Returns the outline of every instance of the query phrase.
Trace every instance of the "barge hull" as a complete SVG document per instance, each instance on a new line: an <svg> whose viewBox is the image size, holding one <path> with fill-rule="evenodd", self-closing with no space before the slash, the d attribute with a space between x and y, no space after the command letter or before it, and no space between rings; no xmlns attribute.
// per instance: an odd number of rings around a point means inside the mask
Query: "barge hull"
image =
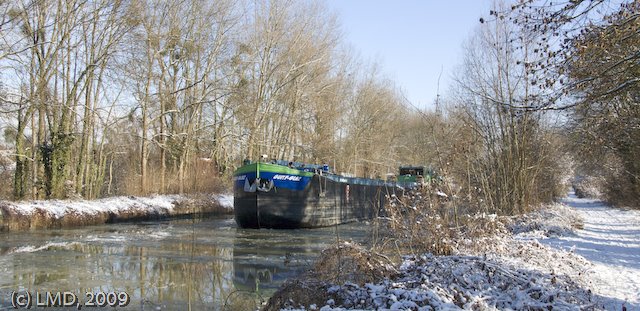
<svg viewBox="0 0 640 311"><path fill-rule="evenodd" d="M268 191L248 191L236 184L234 196L234 207L235 219L238 225L243 228L274 228L285 229L322 227L370 219L376 217L386 201L385 196L394 188L379 184L373 185L349 183L315 174L305 188L301 190L274 187ZM248 180L249 184L256 180Z"/></svg>

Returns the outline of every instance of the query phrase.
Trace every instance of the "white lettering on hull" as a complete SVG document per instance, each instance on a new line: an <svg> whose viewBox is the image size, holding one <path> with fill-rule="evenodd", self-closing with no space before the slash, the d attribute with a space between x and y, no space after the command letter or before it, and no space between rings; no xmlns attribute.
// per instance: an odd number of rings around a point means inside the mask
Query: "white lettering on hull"
<svg viewBox="0 0 640 311"><path fill-rule="evenodd" d="M294 181L298 182L299 181L303 178L301 176L287 175L275 174L272 179L275 180Z"/></svg>

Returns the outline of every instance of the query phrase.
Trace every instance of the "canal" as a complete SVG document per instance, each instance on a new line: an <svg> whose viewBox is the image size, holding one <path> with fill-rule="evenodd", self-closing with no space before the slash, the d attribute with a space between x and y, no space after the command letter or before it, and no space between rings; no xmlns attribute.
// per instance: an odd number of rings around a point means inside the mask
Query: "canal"
<svg viewBox="0 0 640 311"><path fill-rule="evenodd" d="M137 223L123 223L79 228L12 233L0 233L0 310L11 310L19 297L24 304L28 293L33 307L49 304L60 304L65 296L72 292L84 305L89 301L105 304L123 304L128 299L126 310L220 310L229 309L240 310L255 309L256 304L266 299L287 279L310 267L323 249L341 239L361 242L370 237L365 224L350 224L327 228L298 230L238 229L232 217L223 218L191 219Z"/></svg>

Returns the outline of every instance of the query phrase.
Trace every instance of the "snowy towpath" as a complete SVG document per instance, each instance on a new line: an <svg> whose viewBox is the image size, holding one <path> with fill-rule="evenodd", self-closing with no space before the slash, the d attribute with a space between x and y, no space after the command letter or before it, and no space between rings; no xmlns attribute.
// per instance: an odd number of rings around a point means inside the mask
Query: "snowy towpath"
<svg viewBox="0 0 640 311"><path fill-rule="evenodd" d="M589 275L594 293L608 300L606 305L607 310L621 310L621 304L626 305L628 310L640 310L640 211L615 209L607 206L604 202L592 199L578 199L573 193L562 202L577 210L583 218L584 227L573 234L543 240L539 242L566 249L570 249L593 263Z"/></svg>

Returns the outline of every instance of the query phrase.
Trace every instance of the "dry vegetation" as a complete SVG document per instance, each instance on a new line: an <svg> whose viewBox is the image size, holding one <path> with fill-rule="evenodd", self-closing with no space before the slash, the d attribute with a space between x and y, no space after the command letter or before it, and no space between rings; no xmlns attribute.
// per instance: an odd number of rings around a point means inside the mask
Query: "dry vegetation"
<svg viewBox="0 0 640 311"><path fill-rule="evenodd" d="M412 191L400 198L393 198L387 208L386 217L373 223L371 239L366 247L347 242L341 242L324 251L309 271L295 279L287 281L269 301L264 310L278 310L282 308L307 309L313 305L320 307L326 305L366 309L378 304L391 305L394 297L401 298L394 290L426 290L434 293L414 296L424 300L421 305L449 301L461 308L470 303L480 308L485 304L500 306L499 296L489 294L492 288L505 295L513 295L512 299L520 299L517 291L534 292L538 296L531 296L533 303L552 304L547 295L557 294L558 303L575 303L588 304L591 294L566 275L536 272L530 282L523 266L512 267L500 262L506 258L520 262L527 262L536 267L546 267L550 270L567 266L578 275L586 263L584 259L571 253L556 254L547 250L536 241L514 240L512 235L523 234L563 235L581 227L581 220L574 211L560 204L552 204L531 213L513 216L487 215L478 210L453 208L453 202L447 198L434 186ZM415 266L401 268L400 262L413 261ZM477 283L469 281L477 276L485 281ZM479 297L468 294L475 290L480 291ZM459 273L458 269L465 269L465 273Z"/></svg>
<svg viewBox="0 0 640 311"><path fill-rule="evenodd" d="M387 217L376 220L374 225L376 234L372 241L372 249L388 254L396 254L395 259L407 254L420 255L426 253L431 253L437 255L452 255L466 240L478 240L506 232L503 218L494 214L486 214L480 209L462 205L457 200L447 197L433 185L416 190L408 191L405 196L393 199L386 208Z"/></svg>
<svg viewBox="0 0 640 311"><path fill-rule="evenodd" d="M300 277L286 282L269 300L263 310L278 310L287 307L309 306L313 304L321 306L331 299L340 305L341 301L339 295L328 294L329 287L335 284L353 283L363 285L367 283L375 283L394 276L398 274L394 263L387 257L379 252L367 250L356 244L343 242L324 250L314 265L307 273Z"/></svg>

